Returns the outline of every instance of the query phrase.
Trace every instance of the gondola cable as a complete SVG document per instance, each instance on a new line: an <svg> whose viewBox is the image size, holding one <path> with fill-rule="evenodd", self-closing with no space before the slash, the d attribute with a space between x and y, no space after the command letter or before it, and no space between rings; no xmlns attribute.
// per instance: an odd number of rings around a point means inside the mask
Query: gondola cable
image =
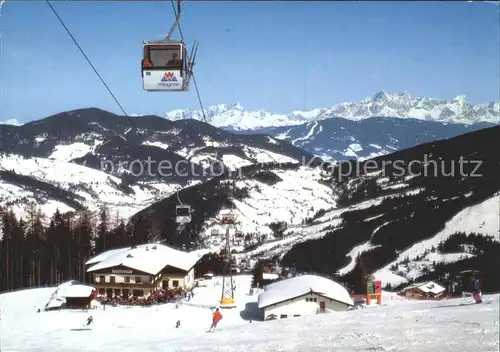
<svg viewBox="0 0 500 352"><path fill-rule="evenodd" d="M201 96L196 80L194 70L191 75L200 106L202 112L202 116L205 123L209 124L205 112ZM221 221L222 223L235 224L235 214L234 216L235 208L235 204L233 203L231 208L232 208L229 214L223 214ZM182 28L179 21L175 22L181 38L181 41L185 42L183 33ZM233 178L230 184L230 194L234 195L234 189L236 186L235 181ZM171 3L174 14L177 18L178 11L176 11L175 5L173 0L171 0ZM211 140L212 147L215 151L215 148ZM215 153L215 157L217 161L217 153ZM178 196L179 202L180 200Z"/></svg>
<svg viewBox="0 0 500 352"><path fill-rule="evenodd" d="M71 31L60 16L58 12L50 2L50 0L45 0L45 1L64 29L94 72L106 89L109 94L113 99L121 111L127 118L131 125L136 130L136 126L121 104L118 99L92 62L80 45L78 41L73 35ZM179 191L176 191L178 200L181 206L176 208L177 218L185 218L181 223L190 222L190 214L186 217L187 214L179 214L179 212L184 213L186 210L190 213L190 206L182 204L179 197ZM174 28L178 28L182 40L184 40L183 33L180 24L180 6L177 12L173 0L171 2L173 8L176 21L169 34L170 38ZM192 70L191 69L191 74L202 113L203 121L208 124L208 121L205 112L200 92ZM126 137L125 141L128 145ZM213 148L213 141L211 141L212 145Z"/></svg>
<svg viewBox="0 0 500 352"><path fill-rule="evenodd" d="M203 120L206 124L210 124L207 119L204 107L203 102L196 79L194 71L191 71L191 78L193 82L195 89L198 101L201 111ZM185 42L184 36L180 22L179 17L180 7L176 9L174 2L174 0L170 0L172 6L172 10L176 19L176 22L174 26L178 29L180 37L182 42ZM215 158L217 162L217 154L215 151L215 147L212 139L210 142L214 151ZM182 207L186 206L180 201L179 193L177 190L177 198ZM167 37L170 37L172 33L171 29Z"/></svg>
<svg viewBox="0 0 500 352"><path fill-rule="evenodd" d="M45 0L47 4L50 8L71 39L87 62L99 79L115 102L121 111L127 118L135 130L136 127L134 123L121 104L115 95L99 72L94 65L70 30L60 16L49 0Z"/></svg>

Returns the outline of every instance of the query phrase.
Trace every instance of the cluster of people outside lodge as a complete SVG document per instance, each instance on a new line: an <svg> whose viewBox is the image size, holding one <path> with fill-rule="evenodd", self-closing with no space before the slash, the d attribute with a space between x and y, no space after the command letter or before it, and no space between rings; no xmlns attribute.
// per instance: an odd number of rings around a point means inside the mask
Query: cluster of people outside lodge
<svg viewBox="0 0 500 352"><path fill-rule="evenodd" d="M168 62L167 60L166 66L179 66L180 64L179 56L177 53L173 53L172 56L172 57ZM143 67L154 67L152 63L149 58L145 58L143 61Z"/></svg>
<svg viewBox="0 0 500 352"><path fill-rule="evenodd" d="M109 297L96 297L96 300L102 304L114 306L125 305L129 306L132 305L148 306L161 303L165 303L175 301L183 298L189 300L195 295L193 291L188 292L178 287L179 288L166 289L162 289L152 292L149 296L145 297L137 297L133 296L125 297L123 295L119 296Z"/></svg>

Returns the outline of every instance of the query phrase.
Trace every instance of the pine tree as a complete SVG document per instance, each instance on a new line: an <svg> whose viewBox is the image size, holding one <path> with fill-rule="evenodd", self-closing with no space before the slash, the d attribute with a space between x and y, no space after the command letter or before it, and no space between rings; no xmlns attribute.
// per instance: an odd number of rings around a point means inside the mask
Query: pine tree
<svg viewBox="0 0 500 352"><path fill-rule="evenodd" d="M2 214L2 231L3 235L1 244L2 274L2 289L9 291L13 289L12 278L12 259L13 255L12 250L12 235L14 224L13 222L16 221L15 217L11 210Z"/></svg>
<svg viewBox="0 0 500 352"><path fill-rule="evenodd" d="M41 284L42 251L44 250L44 229L41 221L40 212L38 212L33 214L27 229L26 240L26 245L27 267L29 268L28 281L28 286L31 287L40 286Z"/></svg>
<svg viewBox="0 0 500 352"><path fill-rule="evenodd" d="M104 252L110 248L108 241L109 241L108 237L109 233L109 221L108 210L106 206L103 206L100 211L99 216L99 223L97 227L96 241L95 246L95 252L98 253Z"/></svg>
<svg viewBox="0 0 500 352"><path fill-rule="evenodd" d="M147 242L150 237L151 232L151 227L149 221L143 216L140 213L134 225L131 238L131 245L139 245Z"/></svg>
<svg viewBox="0 0 500 352"><path fill-rule="evenodd" d="M92 254L92 239L93 231L91 221L91 214L86 210L81 212L73 230L75 241L75 246L77 253L77 257L75 265L77 269L76 270L76 276L79 280L84 282L88 281L88 276L86 273L85 263L91 258Z"/></svg>

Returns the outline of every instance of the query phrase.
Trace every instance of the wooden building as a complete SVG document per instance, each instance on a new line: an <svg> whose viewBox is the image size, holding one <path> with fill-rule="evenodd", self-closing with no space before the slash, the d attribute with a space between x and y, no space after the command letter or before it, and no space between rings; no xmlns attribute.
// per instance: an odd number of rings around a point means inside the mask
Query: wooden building
<svg viewBox="0 0 500 352"><path fill-rule="evenodd" d="M411 299L436 299L444 297L446 294L446 288L438 283L434 281L428 281L426 282L414 283L408 286L402 290L406 298Z"/></svg>
<svg viewBox="0 0 500 352"><path fill-rule="evenodd" d="M110 298L121 296L126 298L131 296L140 297L147 296L156 290L178 288L186 290L191 289L194 283L194 266L201 257L201 252L185 252L160 244L146 244L126 248L111 250L100 254L87 262L88 267L87 272L92 273L93 283L97 289L97 295Z"/></svg>

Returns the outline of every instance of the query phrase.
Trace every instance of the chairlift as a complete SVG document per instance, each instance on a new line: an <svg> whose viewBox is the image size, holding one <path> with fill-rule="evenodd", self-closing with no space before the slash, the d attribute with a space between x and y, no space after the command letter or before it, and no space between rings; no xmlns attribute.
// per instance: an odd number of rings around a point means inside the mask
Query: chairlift
<svg viewBox="0 0 500 352"><path fill-rule="evenodd" d="M161 40L155 40L143 41L143 55L141 69L143 89L150 92L188 92L190 80L192 76L193 68L198 47L198 42L194 43L192 48L191 55L188 55L186 45L183 40L172 40L171 37L173 32L179 25L181 10L181 0L177 0L177 7L176 20L165 39Z"/></svg>
<svg viewBox="0 0 500 352"><path fill-rule="evenodd" d="M176 208L176 222L181 224L190 223L191 221L191 209L189 205L177 205Z"/></svg>
<svg viewBox="0 0 500 352"><path fill-rule="evenodd" d="M216 230L212 230L211 232L211 236L218 236L219 234L220 233Z"/></svg>
<svg viewBox="0 0 500 352"><path fill-rule="evenodd" d="M244 237L242 232L239 232L239 231L235 233L235 237L238 238L243 238Z"/></svg>

